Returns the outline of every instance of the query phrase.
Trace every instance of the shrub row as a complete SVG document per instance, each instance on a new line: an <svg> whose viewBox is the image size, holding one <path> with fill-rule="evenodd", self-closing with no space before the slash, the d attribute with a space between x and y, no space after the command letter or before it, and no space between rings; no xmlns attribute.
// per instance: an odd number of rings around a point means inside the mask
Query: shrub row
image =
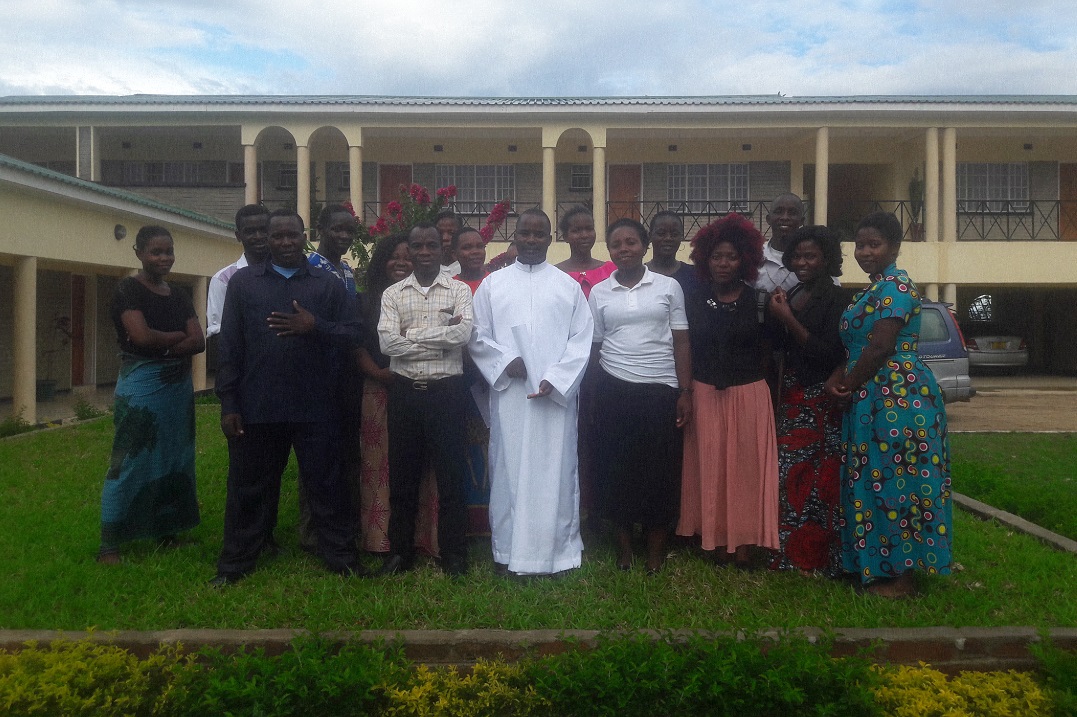
<svg viewBox="0 0 1077 717"><path fill-rule="evenodd" d="M737 715L902 716L1020 715L1024 717L1072 715L1077 699L1077 656L1043 645L1038 651L1043 670L1036 676L1018 672L964 673L952 679L928 667L874 667L864 657L830 658L826 647L788 636L779 641L692 638L686 641L655 640L642 636L601 639L596 647L515 662L479 662L471 671L410 665L400 646L334 645L317 637L297 640L288 652L273 658L258 650L226 654L211 648L186 656L178 647L164 647L142 660L120 648L88 642L56 642L45 648L32 643L16 653L0 653L0 713L7 715L261 715L388 715L395 716L490 715Z"/></svg>

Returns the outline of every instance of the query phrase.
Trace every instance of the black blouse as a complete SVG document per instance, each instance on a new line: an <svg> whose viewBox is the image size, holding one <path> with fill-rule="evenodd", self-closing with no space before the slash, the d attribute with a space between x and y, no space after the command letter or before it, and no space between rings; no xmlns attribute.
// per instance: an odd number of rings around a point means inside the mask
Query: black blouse
<svg viewBox="0 0 1077 717"><path fill-rule="evenodd" d="M380 342L377 327L380 316L380 303L381 295L365 292L358 295L360 310L363 321L361 346L366 350L373 361L379 368L386 369L390 366L390 359L380 351Z"/></svg>
<svg viewBox="0 0 1077 717"><path fill-rule="evenodd" d="M818 281L808 284L799 284L790 291L789 299L804 291L809 292L807 302L798 310L793 311L795 318L807 329L809 336L806 344L801 345L790 337L786 337L785 370L793 370L802 384L810 385L824 382L835 368L845 360L845 350L838 331L841 316L848 304L847 292L832 283L829 277L823 277Z"/></svg>
<svg viewBox="0 0 1077 717"><path fill-rule="evenodd" d="M764 379L769 349L777 334L777 324L764 308L761 322L756 290L747 284L736 301L724 304L715 298L710 283L697 282L686 296L686 313L688 318L694 380L714 386L719 389L748 384Z"/></svg>
<svg viewBox="0 0 1077 717"><path fill-rule="evenodd" d="M120 317L125 311L134 310L142 313L147 326L151 329L164 332L185 331L189 319L197 317L192 302L185 292L173 285L168 296L159 295L148 289L136 277L126 277L120 281L114 292L110 309L110 316L114 324L120 349L124 352L148 358L155 358L164 355L164 349L146 349L132 344Z"/></svg>

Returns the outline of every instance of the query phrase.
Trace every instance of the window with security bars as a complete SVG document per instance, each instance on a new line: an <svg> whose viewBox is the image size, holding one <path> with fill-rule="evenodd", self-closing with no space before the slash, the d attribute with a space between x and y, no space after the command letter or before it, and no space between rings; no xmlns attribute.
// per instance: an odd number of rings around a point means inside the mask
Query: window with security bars
<svg viewBox="0 0 1077 717"><path fill-rule="evenodd" d="M231 172L229 163L222 161L104 161L102 165L102 177L105 183L127 186L220 186L231 182Z"/></svg>
<svg viewBox="0 0 1077 717"><path fill-rule="evenodd" d="M958 211L964 213L1023 213L1029 211L1029 175L1027 163L958 163L957 168L957 189Z"/></svg>
<svg viewBox="0 0 1077 717"><path fill-rule="evenodd" d="M495 204L506 199L515 204L515 165L435 165L435 184L438 189L452 185L456 187L457 192L452 205L455 212L462 214L487 214Z"/></svg>
<svg viewBox="0 0 1077 717"><path fill-rule="evenodd" d="M570 191L577 192L589 192L593 190L592 175L593 167L587 163L582 165L572 165L570 179Z"/></svg>
<svg viewBox="0 0 1077 717"><path fill-rule="evenodd" d="M738 211L744 211L748 208L749 192L749 165L745 163L724 163L720 164L668 164L667 202L672 210L690 213L704 213Z"/></svg>

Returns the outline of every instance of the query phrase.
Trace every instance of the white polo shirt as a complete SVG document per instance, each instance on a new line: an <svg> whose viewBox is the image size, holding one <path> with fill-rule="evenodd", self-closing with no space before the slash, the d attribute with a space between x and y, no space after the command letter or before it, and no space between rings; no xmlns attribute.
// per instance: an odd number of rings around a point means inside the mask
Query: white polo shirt
<svg viewBox="0 0 1077 717"><path fill-rule="evenodd" d="M655 273L645 267L644 275L634 287L629 288L617 283L617 272L593 287L588 300L595 322L594 342L601 342L600 365L609 374L624 381L636 383L661 383L678 388L673 352L672 330L688 330L683 292L678 282L670 277Z"/></svg>

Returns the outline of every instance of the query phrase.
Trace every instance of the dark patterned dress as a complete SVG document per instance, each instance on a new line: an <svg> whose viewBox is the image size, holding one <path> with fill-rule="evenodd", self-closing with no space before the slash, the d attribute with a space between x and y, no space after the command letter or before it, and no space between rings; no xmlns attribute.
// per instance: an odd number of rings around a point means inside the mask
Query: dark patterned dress
<svg viewBox="0 0 1077 717"><path fill-rule="evenodd" d="M799 284L790 291L789 297L794 307L799 304L795 297L805 292L806 300L800 308L793 308L794 317L808 330L808 341L803 345L787 339L777 422L779 481L779 535L781 548L770 565L771 569L814 571L833 577L841 572L840 536L838 530L838 506L841 454L842 408L827 395L823 387L824 381L844 359L844 348L837 330L841 314L847 303L840 288L834 285L827 275L809 284Z"/></svg>
<svg viewBox="0 0 1077 717"><path fill-rule="evenodd" d="M161 331L183 331L189 319L196 316L191 300L175 286L169 296L160 296L146 288L136 278L126 278L119 283L112 301L111 313L122 352L122 363L115 391L114 408L115 435L101 502L101 545L103 550L115 549L119 544L135 539L168 537L197 526L200 520L195 478L195 420L190 357L175 358L164 356L162 351L148 352L133 345L127 336L120 317L124 311L135 310L142 312L149 327Z"/></svg>
<svg viewBox="0 0 1077 717"><path fill-rule="evenodd" d="M897 336L896 352L890 356L874 377L853 393L853 403L844 416L840 527L844 570L857 573L863 583L913 570L936 574L950 573L952 516L950 462L946 415L942 395L931 372L916 354L920 325L921 297L906 273L892 264L864 291L857 294L841 320L840 329L848 354L846 371L851 370L870 341L873 326L878 319L899 319L904 323Z"/></svg>

